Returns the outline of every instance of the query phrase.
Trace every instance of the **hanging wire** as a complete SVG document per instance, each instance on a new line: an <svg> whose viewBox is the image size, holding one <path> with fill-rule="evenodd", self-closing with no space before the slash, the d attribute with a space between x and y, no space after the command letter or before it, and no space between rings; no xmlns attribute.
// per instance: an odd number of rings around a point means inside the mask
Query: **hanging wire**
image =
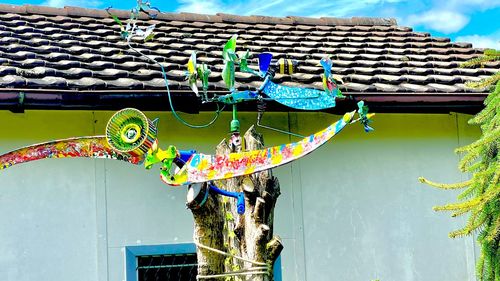
<svg viewBox="0 0 500 281"><path fill-rule="evenodd" d="M217 102L217 110L215 111L215 115L211 121L207 123L202 125L192 124L186 121L181 117L177 113L173 105L172 99L167 76L164 66L155 59L143 53L139 50L131 46L129 39L127 42L129 48L132 50L156 64L160 67L167 91L168 98L170 107L175 118L183 124L191 128L205 128L210 126L215 123L215 121L219 118L220 114L224 109L225 105L221 108Z"/></svg>
<svg viewBox="0 0 500 281"><path fill-rule="evenodd" d="M258 113L257 118L257 126L260 127L278 132L301 138L305 138L305 136L287 131L283 130L273 127L262 124L261 123L264 113L266 109L266 103L264 99L258 99L257 102L257 109Z"/></svg>

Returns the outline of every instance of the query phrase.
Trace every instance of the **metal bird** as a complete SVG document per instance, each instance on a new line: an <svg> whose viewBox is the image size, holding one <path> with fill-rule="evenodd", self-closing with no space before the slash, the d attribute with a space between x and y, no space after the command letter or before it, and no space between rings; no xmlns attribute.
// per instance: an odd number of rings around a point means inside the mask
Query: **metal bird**
<svg viewBox="0 0 500 281"><path fill-rule="evenodd" d="M346 96L343 96L331 72L331 69L333 64L332 60L328 57L325 57L321 59L320 63L324 70L324 73L321 75L323 84L324 91L328 94L334 97L339 98L343 98Z"/></svg>

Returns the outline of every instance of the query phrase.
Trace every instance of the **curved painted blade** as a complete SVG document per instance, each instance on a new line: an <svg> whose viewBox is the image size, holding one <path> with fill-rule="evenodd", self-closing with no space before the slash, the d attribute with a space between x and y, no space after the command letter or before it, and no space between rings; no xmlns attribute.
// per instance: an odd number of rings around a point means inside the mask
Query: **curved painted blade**
<svg viewBox="0 0 500 281"><path fill-rule="evenodd" d="M309 88L291 87L276 84L271 81L268 81L262 90L269 97L286 106L297 109L306 110L320 110L335 107L336 104L335 97L329 95L324 91Z"/></svg>
<svg viewBox="0 0 500 281"><path fill-rule="evenodd" d="M343 118L332 124L325 129L307 137L298 142L280 145L260 150L256 150L237 153L232 153L224 155L215 155L195 154L190 158L179 172L172 178L161 177L163 181L170 185L183 185L210 181L215 180L221 180L239 176L247 175L277 167L298 159L310 153L325 143L338 133L348 124L352 121L355 111L345 114Z"/></svg>
<svg viewBox="0 0 500 281"><path fill-rule="evenodd" d="M0 155L0 170L5 169L14 165L47 158L65 158L78 157L101 158L120 160L134 164L139 164L143 162L145 156L135 157L131 157L120 154L113 150L108 144L105 136L91 136L87 137L81 137L58 140L32 145L15 150L2 155Z"/></svg>

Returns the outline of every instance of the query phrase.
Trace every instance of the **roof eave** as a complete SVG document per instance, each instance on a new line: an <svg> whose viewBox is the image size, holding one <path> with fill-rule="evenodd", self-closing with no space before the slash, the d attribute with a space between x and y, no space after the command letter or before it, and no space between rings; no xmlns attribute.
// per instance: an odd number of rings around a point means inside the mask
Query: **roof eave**
<svg viewBox="0 0 500 281"><path fill-rule="evenodd" d="M170 111L168 96L166 90L61 90L39 89L0 89L0 109L16 112L22 112L26 109L69 110L117 110L127 107L133 107L146 111ZM450 112L477 113L483 108L483 102L489 93L391 93L369 92L351 92L346 94L347 98L342 100L338 100L336 108L324 110L329 113L341 113L346 110L351 110L359 100L364 100L370 107L370 111L382 113L446 113ZM201 111L210 111L214 110L212 105L201 105L196 96L191 91L171 90L171 97L176 110L188 113L197 113ZM267 107L268 111L280 112L295 111L272 101ZM255 103L245 103L240 106L241 111L256 111ZM223 94L228 92L219 91L214 93Z"/></svg>

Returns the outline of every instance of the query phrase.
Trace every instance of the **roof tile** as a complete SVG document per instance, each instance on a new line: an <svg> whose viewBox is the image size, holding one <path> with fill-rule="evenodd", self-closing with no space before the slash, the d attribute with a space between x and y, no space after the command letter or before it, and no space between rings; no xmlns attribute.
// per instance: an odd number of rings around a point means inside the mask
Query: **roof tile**
<svg viewBox="0 0 500 281"><path fill-rule="evenodd" d="M207 15L184 13L161 13L156 20L149 20L149 24L157 24L155 40L143 44L138 40L131 41L134 47L165 65L172 89L189 90L185 80L185 66L191 51L196 50L198 54L198 61L208 63L212 69L210 77L214 89L223 89L224 85L220 76L223 65L221 50L227 39L234 34L239 34L238 51L248 49L254 53L270 51L277 58L285 57L298 60L299 64L293 76L276 75L276 82L298 86L322 88L319 76L323 72L317 62L326 55L330 55L334 61L332 72L343 77L346 83L340 86L350 92L362 91L379 92L460 92L472 91L463 87L463 82L499 72L500 62L485 64L485 68L459 69L460 63L481 54L481 50L475 49L468 43L451 43L448 38L436 38L427 33L413 32L410 27L397 26L394 19L366 18L352 18L348 19L328 18L241 16L225 14ZM159 67L147 59L128 49L127 43L121 40L118 27L104 10L85 9L76 7L56 8L33 6L0 5L0 86L9 87L91 89L162 89L164 84ZM259 79L247 73L236 73L241 88L259 85ZM129 18L130 11L110 10L123 19ZM255 57L251 64L257 64Z"/></svg>
<svg viewBox="0 0 500 281"><path fill-rule="evenodd" d="M68 68L70 69L62 70L60 72L62 77L75 79L85 77L91 77L93 76L93 72L91 70L80 68Z"/></svg>
<svg viewBox="0 0 500 281"><path fill-rule="evenodd" d="M59 77L55 77L47 76L42 78L28 79L26 82L26 86L29 87L41 88L54 85L58 87L59 88L66 88L68 87L68 83L66 79Z"/></svg>
<svg viewBox="0 0 500 281"><path fill-rule="evenodd" d="M64 16L67 15L66 11L56 8L43 6L25 5L25 9L26 13L42 15L53 15L55 12Z"/></svg>
<svg viewBox="0 0 500 281"><path fill-rule="evenodd" d="M401 83L399 86L402 88L407 90L411 92L417 92L421 93L430 92L431 90L429 87L422 85L410 83Z"/></svg>
<svg viewBox="0 0 500 281"><path fill-rule="evenodd" d="M17 14L25 14L26 12L26 6L21 6L5 4L0 4L0 11L3 11L1 12L6 13L5 16L6 19L11 19L18 18L21 16Z"/></svg>
<svg viewBox="0 0 500 281"><path fill-rule="evenodd" d="M399 86L387 84L381 83L374 83L373 86L375 86L377 90L377 91L382 92L398 92L399 90Z"/></svg>
<svg viewBox="0 0 500 281"><path fill-rule="evenodd" d="M8 75L0 77L0 87L11 88L24 88L26 87L27 79L26 79L23 77L15 75Z"/></svg>
<svg viewBox="0 0 500 281"><path fill-rule="evenodd" d="M370 84L368 85L366 84L354 83L350 82L352 83L347 83L343 84L346 88L348 91L355 92L373 92L377 89L376 88L375 86Z"/></svg>
<svg viewBox="0 0 500 281"><path fill-rule="evenodd" d="M144 89L144 83L141 82L133 79L125 78L117 78L119 79L115 79L107 81L106 84L107 88L112 89L116 89L114 88L121 89Z"/></svg>
<svg viewBox="0 0 500 281"><path fill-rule="evenodd" d="M87 77L83 77L83 78L72 80L67 80L68 82L68 87L72 88L85 89L102 89L106 88L106 84L103 80L95 78Z"/></svg>
<svg viewBox="0 0 500 281"><path fill-rule="evenodd" d="M16 67L8 66L0 66L0 76L2 76L13 75L17 73L17 69Z"/></svg>
<svg viewBox="0 0 500 281"><path fill-rule="evenodd" d="M443 84L431 83L426 86L433 88L436 92L440 92L453 93L457 91L458 89L454 86L447 85Z"/></svg>

